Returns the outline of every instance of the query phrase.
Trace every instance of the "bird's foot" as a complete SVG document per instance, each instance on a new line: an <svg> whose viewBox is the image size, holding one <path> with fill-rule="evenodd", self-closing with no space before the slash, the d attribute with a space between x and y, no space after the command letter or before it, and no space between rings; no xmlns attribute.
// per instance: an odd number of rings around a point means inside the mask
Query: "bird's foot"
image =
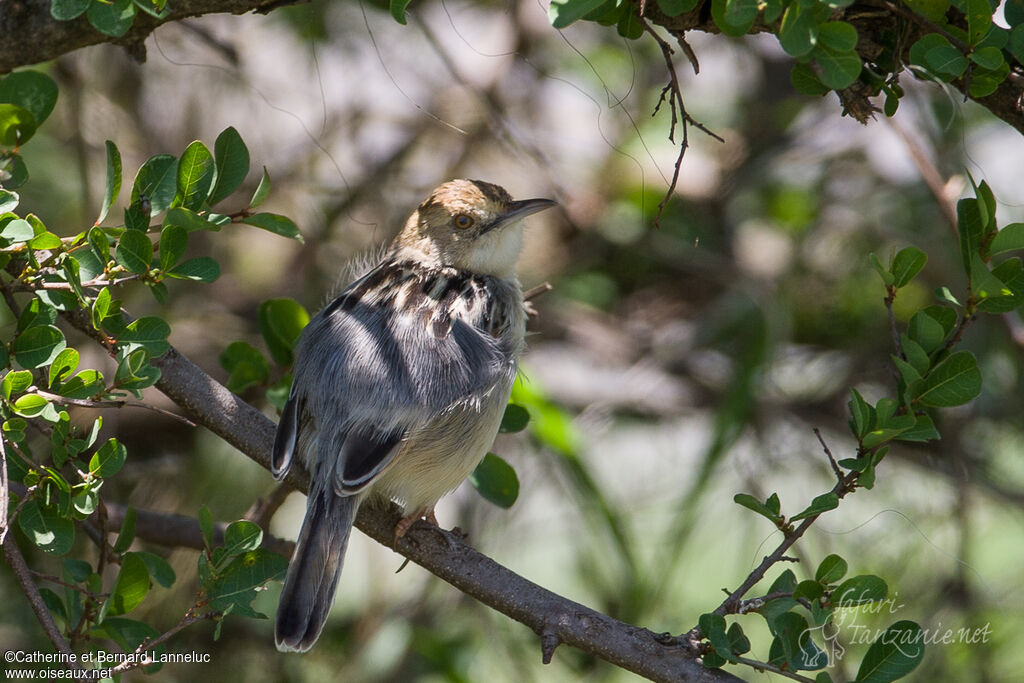
<svg viewBox="0 0 1024 683"><path fill-rule="evenodd" d="M435 515L434 509L432 508L418 510L403 518L396 524L394 540L396 547L398 540L402 538L415 523L421 519L425 520L436 527L440 527Z"/></svg>

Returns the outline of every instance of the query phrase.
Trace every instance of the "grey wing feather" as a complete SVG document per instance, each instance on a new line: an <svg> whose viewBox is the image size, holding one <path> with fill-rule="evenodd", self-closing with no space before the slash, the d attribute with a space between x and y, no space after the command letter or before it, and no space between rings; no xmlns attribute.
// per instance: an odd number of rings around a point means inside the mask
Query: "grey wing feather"
<svg viewBox="0 0 1024 683"><path fill-rule="evenodd" d="M337 445L340 463L334 470L336 492L352 493L370 483L394 457L405 434L453 407L483 399L494 387L512 380L516 366L513 350L504 342L455 317L446 333L440 335L422 319L423 309L408 309L397 315L387 301L346 300L346 293L371 276L372 271L316 316L305 329L296 351L295 386L305 402L302 411L312 413L317 424L318 438Z"/></svg>
<svg viewBox="0 0 1024 683"><path fill-rule="evenodd" d="M279 481L285 476L289 469L297 447L300 426L299 411L300 400L291 395L285 404L276 432L271 461L271 473Z"/></svg>

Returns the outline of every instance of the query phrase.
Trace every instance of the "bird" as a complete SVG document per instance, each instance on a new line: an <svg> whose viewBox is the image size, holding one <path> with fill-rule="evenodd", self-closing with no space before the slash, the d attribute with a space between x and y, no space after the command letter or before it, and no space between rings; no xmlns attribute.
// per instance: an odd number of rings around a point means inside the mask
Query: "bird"
<svg viewBox="0 0 1024 683"><path fill-rule="evenodd" d="M280 481L298 456L310 473L306 512L282 590L275 622L275 644L280 651L307 652L319 638L332 605L350 533L360 504L398 502L405 515L394 529L396 542L420 518L436 525L434 504L468 477L486 454L497 433L525 345L526 308L514 267L523 247L522 218L556 205L551 199L513 200L504 188L486 181L459 179L441 184L414 210L377 265L353 282L308 322L295 346L292 386L278 423L271 461L271 473Z"/></svg>

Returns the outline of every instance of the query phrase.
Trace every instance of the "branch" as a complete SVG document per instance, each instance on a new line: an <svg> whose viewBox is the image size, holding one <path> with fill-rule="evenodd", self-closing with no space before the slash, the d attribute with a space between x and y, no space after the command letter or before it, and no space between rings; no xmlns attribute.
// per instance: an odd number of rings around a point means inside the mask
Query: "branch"
<svg viewBox="0 0 1024 683"><path fill-rule="evenodd" d="M545 658L563 642L623 668L656 681L741 681L725 671L704 668L693 649L678 645L663 645L654 632L616 620L540 587L467 546L460 535L418 522L399 543L396 551L481 602L530 627L542 637ZM200 423L268 470L276 426L263 414L226 389L174 348L151 363L163 372L156 386ZM370 537L391 548L394 542L394 528L401 515L395 506L385 510L364 506L359 511L356 526ZM285 481L302 492L308 488L309 475L295 462ZM66 314L71 324L95 340L97 335L83 311Z"/></svg>
<svg viewBox="0 0 1024 683"><path fill-rule="evenodd" d="M144 40L161 24L207 14L220 13L243 14L251 11L267 13L281 6L296 4L302 0L179 0L170 4L171 11L167 18L162 22L143 12L139 12L126 35L116 38L102 34L90 25L84 15L67 22L54 19L50 13L50 0L23 0L0 4L0 35L5 37L0 43L0 75L16 68L50 60L79 48L102 43L110 43L122 46L142 62L145 58Z"/></svg>
<svg viewBox="0 0 1024 683"><path fill-rule="evenodd" d="M13 535L8 535L3 543L3 551L5 559L11 567L16 578L45 632L47 636L58 652L68 657L67 665L73 669L84 674L84 670L77 661L76 657L67 640L58 628L33 580L31 571L27 566L15 541ZM79 676L76 680L83 680Z"/></svg>

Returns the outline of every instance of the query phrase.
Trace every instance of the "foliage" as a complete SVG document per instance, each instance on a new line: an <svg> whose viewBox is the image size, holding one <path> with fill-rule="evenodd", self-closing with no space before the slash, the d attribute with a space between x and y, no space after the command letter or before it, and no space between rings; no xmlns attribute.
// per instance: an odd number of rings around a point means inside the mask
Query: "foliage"
<svg viewBox="0 0 1024 683"><path fill-rule="evenodd" d="M73 646L110 640L127 652L141 651L160 634L151 624L126 617L145 600L153 583L170 589L176 574L160 555L134 550L135 514L129 507L114 545L92 562L71 558L79 525L102 509L102 488L118 475L130 456L117 438L98 439L104 420L98 416L85 429L71 423L68 406L119 407L159 381L162 373L151 361L169 351L170 326L161 316L130 317L117 296L127 287L140 282L161 303L176 281L213 282L220 274L220 265L208 256L186 258L191 235L198 231L214 232L243 223L298 239L296 226L284 217L252 211L269 189L266 173L253 201L231 214L214 213L212 206L232 197L249 173L249 151L233 127L222 131L211 152L201 141L192 142L179 158L160 154L146 161L135 176L121 225L101 225L116 204L122 184L122 159L115 143L107 141L106 190L96 222L67 237L54 234L35 214L17 215L18 190L29 178L20 150L53 109L57 96L56 84L39 71L21 71L0 80L0 107L4 113L2 196L4 212L0 217L0 260L5 268L0 284L9 308L17 315L16 327L0 348L3 374L0 405L6 472L12 487L10 518L34 546L61 559L63 594L44 589L46 604L65 629ZM260 547L263 532L253 522L239 521L226 527L223 545L215 545L211 518L206 510L200 512L205 549L199 559L199 590L183 620L216 619L219 624L226 614L261 617L250 604L265 583L282 577L288 560ZM81 320L116 363L113 372L82 366L83 355L69 343L60 321ZM113 564L120 567L112 581L103 580L104 567ZM17 300L23 291L32 294L25 302Z"/></svg>
<svg viewBox="0 0 1024 683"><path fill-rule="evenodd" d="M917 0L906 3L907 10L900 14L908 22L889 34L881 45L863 46L856 24L858 13L847 14L853 0L711 0L711 17L716 28L726 35L741 36L761 26L775 34L783 50L797 61L791 72L791 83L797 91L814 96L859 86L863 95L885 94L884 113L893 116L904 93L898 78L905 67L924 78L942 82L960 81L974 99L991 95L1008 76L1013 62L1024 66L1024 6L1019 2L1006 2L1006 29L992 21L999 4L983 0ZM616 26L620 35L634 40L644 34L637 18L637 6L627 0L556 0L550 4L551 24L560 29L580 20ZM657 8L670 19L694 10L701 3L697 0L657 0Z"/></svg>

